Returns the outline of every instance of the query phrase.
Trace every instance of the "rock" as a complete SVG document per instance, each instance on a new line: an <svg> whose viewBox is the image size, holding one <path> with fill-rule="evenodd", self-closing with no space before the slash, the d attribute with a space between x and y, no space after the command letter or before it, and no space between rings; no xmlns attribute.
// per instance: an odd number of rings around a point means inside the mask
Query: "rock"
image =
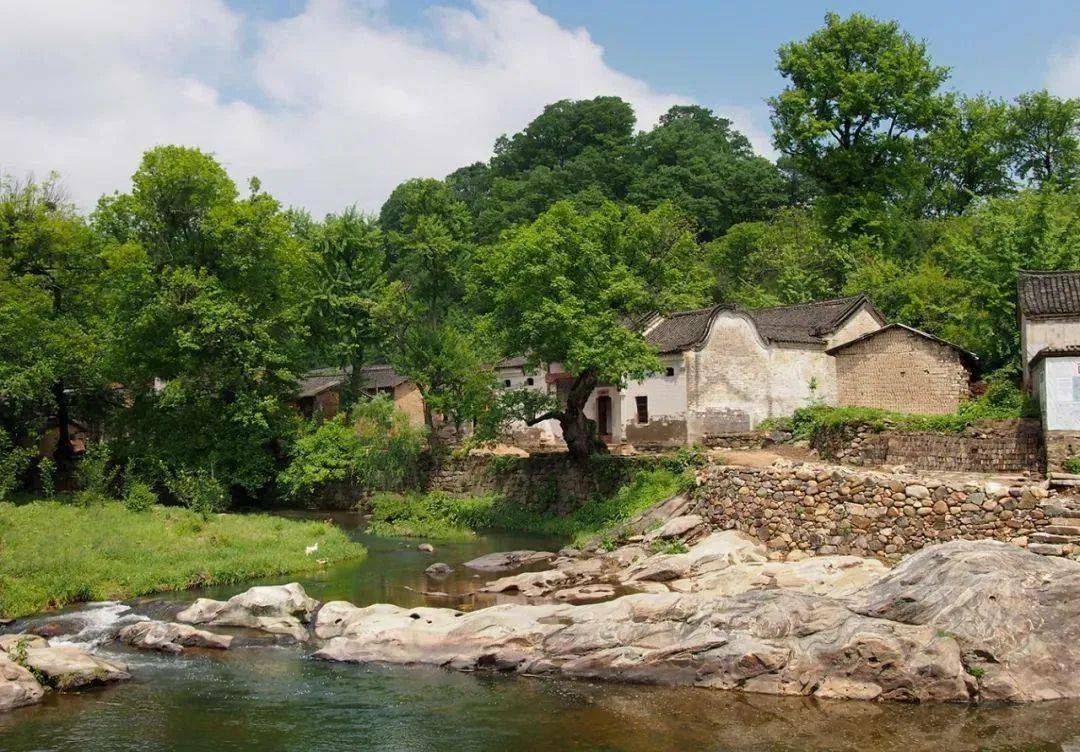
<svg viewBox="0 0 1080 752"><path fill-rule="evenodd" d="M466 562L463 566L482 571L504 571L540 563L554 558L555 554L549 552L526 550L516 550L518 551L503 552L488 554Z"/></svg>
<svg viewBox="0 0 1080 752"><path fill-rule="evenodd" d="M613 586L605 584L593 584L559 590L551 594L554 600L565 603L578 604L597 602L612 599L617 592Z"/></svg>
<svg viewBox="0 0 1080 752"><path fill-rule="evenodd" d="M434 553L434 547L430 544L426 543L422 543L417 546L417 550L421 552L430 553Z"/></svg>
<svg viewBox="0 0 1080 752"><path fill-rule="evenodd" d="M4 653L0 653L0 712L6 711L40 702L44 694L44 689L29 670L15 662Z"/></svg>
<svg viewBox="0 0 1080 752"><path fill-rule="evenodd" d="M1080 563L1037 555L1009 544L992 541L955 541L923 549L907 558L890 573L858 593L851 601L854 612L903 624L928 625L955 637L972 669L980 673L978 693L981 699L1020 702L1080 696Z"/></svg>
<svg viewBox="0 0 1080 752"><path fill-rule="evenodd" d="M0 635L0 651L6 652L10 652L11 648L22 642L26 648L35 647L48 647L48 641L42 637L34 634L23 633L17 634L8 634Z"/></svg>
<svg viewBox="0 0 1080 752"><path fill-rule="evenodd" d="M907 497L922 500L930 497L930 491L925 485L917 484L913 484L905 487L905 493Z"/></svg>
<svg viewBox="0 0 1080 752"><path fill-rule="evenodd" d="M178 621L190 624L203 624L252 628L272 633L290 636L299 641L307 639L307 631L304 624L308 622L318 606L318 602L310 598L298 583L290 583L286 585L253 587L224 602L202 598L175 616Z"/></svg>
<svg viewBox="0 0 1080 752"><path fill-rule="evenodd" d="M600 604L525 606L511 603L468 613L444 609L407 609L381 604L351 611L315 657L343 661L438 665L463 670L494 670L659 684L690 685L776 694L815 694L822 686L827 697L844 693L877 699L967 701L972 678L965 672L956 642L927 627L892 623L853 614L839 600L778 590L749 592L733 597L675 593L630 595Z"/></svg>
<svg viewBox="0 0 1080 752"><path fill-rule="evenodd" d="M480 592L497 593L518 593L527 597L540 597L545 596L557 589L565 587L571 580L571 575L565 570L557 569L535 572L529 572L497 579L480 588Z"/></svg>
<svg viewBox="0 0 1080 752"><path fill-rule="evenodd" d="M234 638L228 635L221 635L195 628L185 624L157 621L140 621L122 628L118 634L118 639L127 645L141 649L172 653L181 653L187 648L229 649Z"/></svg>
<svg viewBox="0 0 1080 752"><path fill-rule="evenodd" d="M72 646L29 648L26 652L26 667L42 678L47 685L59 691L65 691L95 685L130 679L126 666L105 659Z"/></svg>
<svg viewBox="0 0 1080 752"><path fill-rule="evenodd" d="M450 575L454 571L447 563L437 562L427 567L424 572L427 576L436 579L442 579Z"/></svg>
<svg viewBox="0 0 1080 752"><path fill-rule="evenodd" d="M563 558L581 558L582 553L579 549L572 547L564 547L557 552L557 556Z"/></svg>
<svg viewBox="0 0 1080 752"><path fill-rule="evenodd" d="M659 527L647 534L645 538L646 542L663 539L681 538L701 527L704 522L703 518L696 514L689 514L670 519Z"/></svg>

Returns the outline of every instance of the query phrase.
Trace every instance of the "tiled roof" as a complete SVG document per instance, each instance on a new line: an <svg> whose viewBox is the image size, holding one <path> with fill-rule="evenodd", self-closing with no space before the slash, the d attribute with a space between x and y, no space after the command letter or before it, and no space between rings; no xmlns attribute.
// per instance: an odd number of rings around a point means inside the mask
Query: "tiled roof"
<svg viewBox="0 0 1080 752"><path fill-rule="evenodd" d="M1021 270L1018 277L1018 295L1020 310L1025 316L1080 315L1080 271L1027 271Z"/></svg>
<svg viewBox="0 0 1080 752"><path fill-rule="evenodd" d="M863 294L837 299L743 311L753 320L760 335L768 341L813 344L822 344L826 336L837 329L860 304L869 301ZM721 305L712 307L674 313L664 317L645 336L646 341L662 353L678 352L699 347L707 336L710 324L717 313L723 310L738 310L730 306Z"/></svg>
<svg viewBox="0 0 1080 752"><path fill-rule="evenodd" d="M1034 355L1029 363L1029 367L1033 367L1040 360L1051 357L1066 356L1075 356L1080 355L1080 345L1066 345L1068 346L1049 347L1043 348Z"/></svg>
<svg viewBox="0 0 1080 752"><path fill-rule="evenodd" d="M363 386L367 389L390 388L395 387L408 381L407 378L399 374L389 365L384 364L364 367L361 371L365 378Z"/></svg>
<svg viewBox="0 0 1080 752"><path fill-rule="evenodd" d="M921 338L929 340L952 349L957 352L970 368L978 364L978 357L973 353L953 343L921 330L899 323L894 323L867 333L826 350L828 354L833 355L853 345L878 336L888 331L899 329Z"/></svg>
<svg viewBox="0 0 1080 752"><path fill-rule="evenodd" d="M318 369L305 374L299 379L297 397L302 398L312 397L341 385L347 379L347 373L337 369Z"/></svg>

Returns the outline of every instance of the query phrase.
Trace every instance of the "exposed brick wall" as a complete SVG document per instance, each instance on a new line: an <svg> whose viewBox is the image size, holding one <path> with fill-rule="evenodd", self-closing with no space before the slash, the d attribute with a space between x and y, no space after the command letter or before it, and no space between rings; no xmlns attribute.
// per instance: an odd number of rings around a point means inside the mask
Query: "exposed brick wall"
<svg viewBox="0 0 1080 752"><path fill-rule="evenodd" d="M889 465L902 465L919 470L975 472L983 473L1042 472L1044 468L1041 430L1037 420L1002 421L989 427L970 427L960 434L892 431L878 432L866 425L849 425L835 430L821 431L814 437L813 446L824 459L862 466Z"/></svg>
<svg viewBox="0 0 1080 752"><path fill-rule="evenodd" d="M970 375L957 350L900 328L894 328L850 345L835 353L839 405L873 407L899 412L919 414L946 414L955 412L961 400L969 395Z"/></svg>
<svg viewBox="0 0 1080 752"><path fill-rule="evenodd" d="M1027 545L1026 536L1052 523L1042 506L1049 493L1040 483L1010 486L990 481L983 483L948 482L908 475L890 475L811 465L775 465L764 469L713 465L700 470L694 510L720 529L737 529L758 538L773 551L784 553L799 550L811 553L874 556L890 562L927 545L955 539L997 539Z"/></svg>

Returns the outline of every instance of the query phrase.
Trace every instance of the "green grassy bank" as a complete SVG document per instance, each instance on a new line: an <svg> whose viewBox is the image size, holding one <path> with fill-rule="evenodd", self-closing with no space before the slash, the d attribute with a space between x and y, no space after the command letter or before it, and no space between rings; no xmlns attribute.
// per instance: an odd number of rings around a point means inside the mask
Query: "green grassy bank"
<svg viewBox="0 0 1080 752"><path fill-rule="evenodd" d="M678 472L666 469L639 472L633 480L608 497L592 499L568 515L556 516L525 508L500 495L455 497L444 493L408 494L375 494L371 501L372 517L369 532L377 535L417 537L439 540L458 540L471 538L479 530L498 530L549 535L580 543L637 514L657 502L689 488L693 482L693 473L689 470Z"/></svg>
<svg viewBox="0 0 1080 752"><path fill-rule="evenodd" d="M119 502L103 501L83 505L53 501L37 501L20 505L0 502L0 615L10 618L83 601L126 598L154 592L181 590L204 585L224 584L315 569L318 559L330 562L365 556L365 548L349 540L341 530L328 523L290 520L262 514L221 514L205 518L186 509L156 506L146 511L130 511ZM305 548L318 543L318 553L305 555Z"/></svg>

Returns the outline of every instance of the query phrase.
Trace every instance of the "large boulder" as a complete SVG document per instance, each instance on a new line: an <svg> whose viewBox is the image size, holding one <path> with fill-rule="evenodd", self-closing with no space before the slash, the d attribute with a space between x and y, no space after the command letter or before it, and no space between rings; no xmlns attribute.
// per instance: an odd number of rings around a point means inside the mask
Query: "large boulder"
<svg viewBox="0 0 1080 752"><path fill-rule="evenodd" d="M851 608L859 614L911 625L927 625L957 641L964 653L966 665L978 678L980 697L990 700L1027 701L1080 696L1080 562L1041 556L1009 544L992 541L956 541L924 549L903 560L893 571L859 592L851 599Z"/></svg>
<svg viewBox="0 0 1080 752"><path fill-rule="evenodd" d="M38 682L30 671L17 663L4 653L0 652L0 712L40 702L44 694L44 689Z"/></svg>
<svg viewBox="0 0 1080 752"><path fill-rule="evenodd" d="M130 679L131 676L124 665L87 652L74 646L56 646L52 647L30 647L25 652L25 664L33 673L42 678L47 685L60 691L76 689L87 686L109 683Z"/></svg>
<svg viewBox="0 0 1080 752"><path fill-rule="evenodd" d="M199 629L185 624L157 621L140 621L122 628L118 634L118 640L137 649L152 650L169 653L181 653L187 648L229 649L234 638L229 635L222 635Z"/></svg>
<svg viewBox="0 0 1080 752"><path fill-rule="evenodd" d="M275 634L287 635L299 641L307 639L308 634L305 626L319 606L317 601L307 596L302 586L297 583L290 583L285 585L253 587L223 602L210 599L201 598L176 616L177 621L190 624L206 624L216 626L230 626L256 629Z"/></svg>
<svg viewBox="0 0 1080 752"><path fill-rule="evenodd" d="M469 613L443 609L406 609L384 604L341 610L334 626L321 632L331 638L315 656L331 660L439 665L466 670L487 669L635 682L692 685L769 693L898 700L969 700L974 681L965 671L956 642L929 627L900 624L853 614L840 600L779 590L749 592L732 598L698 594L642 594L593 605L501 605Z"/></svg>
<svg viewBox="0 0 1080 752"><path fill-rule="evenodd" d="M45 647L49 644L45 638L35 634L23 633L18 633L14 634L6 634L0 635L0 651L5 652L9 652L13 649L17 649L20 645L24 648L37 647Z"/></svg>
<svg viewBox="0 0 1080 752"><path fill-rule="evenodd" d="M544 562L555 558L555 554L550 552L527 550L518 550L514 551L491 553L465 562L464 566L475 570L492 572L511 570Z"/></svg>

